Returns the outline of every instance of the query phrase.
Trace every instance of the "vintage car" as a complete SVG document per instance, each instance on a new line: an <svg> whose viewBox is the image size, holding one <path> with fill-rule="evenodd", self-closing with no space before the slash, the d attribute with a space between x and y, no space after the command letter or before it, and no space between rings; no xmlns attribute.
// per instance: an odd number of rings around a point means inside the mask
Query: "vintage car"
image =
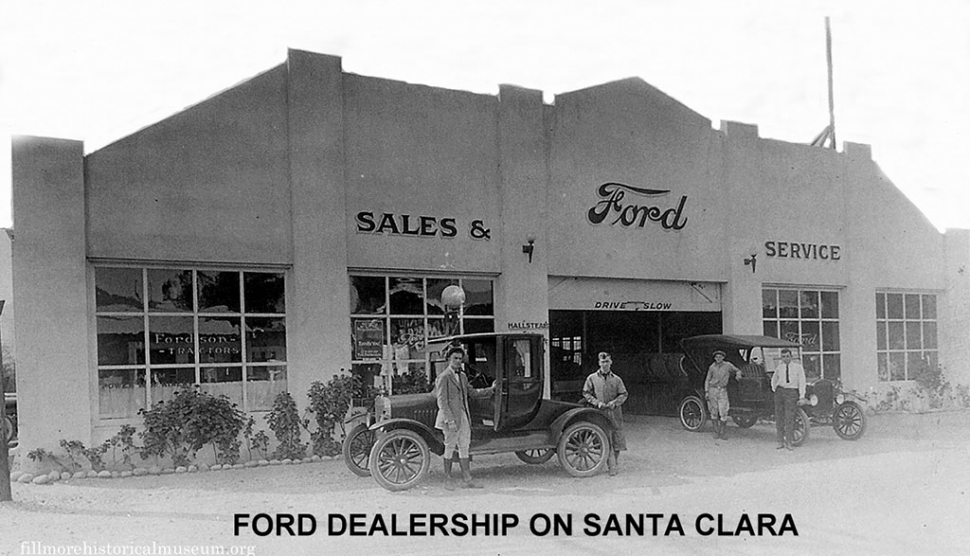
<svg viewBox="0 0 970 556"><path fill-rule="evenodd" d="M801 360L801 348L799 344L767 336L727 335L703 335L682 339L681 344L685 354L683 364L690 386L679 404L678 414L683 428L692 431L701 431L709 417L703 388L707 370L713 360L712 355L716 349L726 352L725 359L741 370L740 378L732 377L727 385L731 417L739 427L748 428L754 425L760 417L773 418L774 402L771 387L771 373L777 365L783 348L790 349L794 359ZM805 399L796 409L793 445L801 445L808 438L812 424L831 424L840 438L855 441L863 435L867 422L860 397L842 391L839 383L833 380L817 378L808 380Z"/></svg>
<svg viewBox="0 0 970 556"><path fill-rule="evenodd" d="M17 432L17 399L15 393L4 393L4 411L0 420L0 438L7 442L11 442L16 438Z"/></svg>
<svg viewBox="0 0 970 556"><path fill-rule="evenodd" d="M518 333L480 333L442 338L427 345L435 375L445 368L445 350L454 345L462 345L466 354L465 367L477 392L469 393L472 424L471 456L514 452L523 463L543 464L557 454L561 467L574 477L592 476L605 468L614 426L610 419L598 410L575 403L550 400L545 391L544 338L541 334ZM373 411L351 416L351 426L344 442L344 458L349 468L360 476L371 475L384 488L395 491L408 489L420 483L428 473L432 454L444 455L443 434L434 427L437 405L434 393L378 396Z"/></svg>

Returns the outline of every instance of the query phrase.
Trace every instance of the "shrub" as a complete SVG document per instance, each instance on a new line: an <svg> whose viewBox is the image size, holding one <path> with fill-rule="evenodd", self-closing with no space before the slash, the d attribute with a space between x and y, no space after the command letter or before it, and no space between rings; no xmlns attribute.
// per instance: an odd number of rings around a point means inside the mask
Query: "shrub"
<svg viewBox="0 0 970 556"><path fill-rule="evenodd" d="M320 456L334 456L341 453L341 446L333 436L336 427L340 428L342 437L344 433L343 426L343 418L348 411L354 398L362 391L361 381L354 376L341 374L333 377L325 384L319 381L313 382L308 393L310 404L308 409L314 414L317 427L311 434L313 445L313 454Z"/></svg>
<svg viewBox="0 0 970 556"><path fill-rule="evenodd" d="M194 390L178 391L171 401L158 403L150 410L141 410L145 421L145 430L140 433L143 443L140 453L143 459L170 455L175 466L188 465L194 458L196 453L207 444L212 444L217 463L234 463L238 461L241 444L238 437L245 424L244 414L225 396L214 396Z"/></svg>
<svg viewBox="0 0 970 556"><path fill-rule="evenodd" d="M306 454L307 444L301 442L301 430L302 423L291 395L287 392L281 392L275 397L272 409L266 417L269 427L274 433L279 443L274 453L274 457L278 459L302 459Z"/></svg>

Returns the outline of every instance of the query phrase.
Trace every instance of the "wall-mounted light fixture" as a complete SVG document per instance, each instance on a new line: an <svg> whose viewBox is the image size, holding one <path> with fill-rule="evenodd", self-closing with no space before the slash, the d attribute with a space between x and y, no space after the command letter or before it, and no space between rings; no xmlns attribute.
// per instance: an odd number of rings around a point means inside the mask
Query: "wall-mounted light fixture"
<svg viewBox="0 0 970 556"><path fill-rule="evenodd" d="M527 244L522 246L522 252L528 255L528 262L531 264L533 258L534 248L535 239L531 237L527 239Z"/></svg>
<svg viewBox="0 0 970 556"><path fill-rule="evenodd" d="M743 261L745 266L746 266L750 265L753 273L756 271L756 254L752 254L749 258L745 258Z"/></svg>

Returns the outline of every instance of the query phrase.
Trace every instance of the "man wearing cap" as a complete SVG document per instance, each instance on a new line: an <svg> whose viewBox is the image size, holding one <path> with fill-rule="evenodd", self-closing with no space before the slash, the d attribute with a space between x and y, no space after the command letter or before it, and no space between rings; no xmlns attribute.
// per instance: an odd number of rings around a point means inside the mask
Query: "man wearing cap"
<svg viewBox="0 0 970 556"><path fill-rule="evenodd" d="M791 350L784 347L781 351L782 362L776 367L771 380L771 386L774 393L776 428L778 443L777 449L793 450L793 437L795 409L799 399L805 398L806 392L806 381L803 366L797 361L793 361Z"/></svg>
<svg viewBox="0 0 970 556"><path fill-rule="evenodd" d="M462 370L465 353L463 349L457 346L449 349L447 353L448 366L436 379L434 388L438 409L434 427L444 432L444 469L446 477L446 489L453 490L452 468L454 453L458 452L464 488L483 488L473 482L470 472L469 450L471 437L471 418L468 400L469 392L480 393L490 391L492 388L474 389L469 384L468 377Z"/></svg>
<svg viewBox="0 0 970 556"><path fill-rule="evenodd" d="M612 449L608 457L609 476L616 476L619 453L627 449L626 440L622 431L623 421L621 406L627 399L628 393L621 378L613 373L611 369L612 363L611 355L606 352L598 353L599 369L587 377L583 390L583 396L586 402L604 412L610 419L614 425L614 431L611 441Z"/></svg>
<svg viewBox="0 0 970 556"><path fill-rule="evenodd" d="M725 361L725 352L717 349L713 354L715 362L710 365L706 376L704 388L708 402L709 411L714 429L714 439L727 439L726 430L728 415L730 407L727 391L727 386L732 372L737 374L741 372L732 363Z"/></svg>

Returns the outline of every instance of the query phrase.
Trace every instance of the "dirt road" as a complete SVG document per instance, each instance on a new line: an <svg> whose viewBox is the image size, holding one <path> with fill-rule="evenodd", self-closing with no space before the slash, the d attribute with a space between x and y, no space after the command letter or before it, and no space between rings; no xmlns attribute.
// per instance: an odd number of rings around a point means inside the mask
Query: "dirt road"
<svg viewBox="0 0 970 556"><path fill-rule="evenodd" d="M631 417L626 423L631 449L621 459L621 474L580 480L567 477L554 461L532 467L509 455L476 458L472 470L485 489L446 491L437 458L427 483L403 493L384 492L373 480L352 475L340 461L192 474L75 481L44 486L14 484L14 502L0 505L0 554L99 554L583 554L966 554L970 545L970 497L970 412L872 416L866 437L856 442L841 441L830 428L814 428L806 445L792 452L774 450L772 425L759 424L747 431L729 427L729 441L714 441L709 434L686 433L673 418ZM306 536L258 536L277 515L293 515L292 533L299 533L299 513ZM246 525L235 536L236 513Z"/></svg>

